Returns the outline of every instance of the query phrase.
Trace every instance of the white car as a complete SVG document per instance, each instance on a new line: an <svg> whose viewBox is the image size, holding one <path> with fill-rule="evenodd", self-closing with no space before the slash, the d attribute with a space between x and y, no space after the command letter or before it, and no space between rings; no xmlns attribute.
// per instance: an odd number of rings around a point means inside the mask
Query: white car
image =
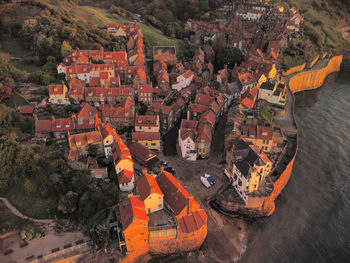
<svg viewBox="0 0 350 263"><path fill-rule="evenodd" d="M207 187L208 188L209 188L215 184L215 181L209 174L205 173L204 176L201 176L200 179L203 185Z"/></svg>

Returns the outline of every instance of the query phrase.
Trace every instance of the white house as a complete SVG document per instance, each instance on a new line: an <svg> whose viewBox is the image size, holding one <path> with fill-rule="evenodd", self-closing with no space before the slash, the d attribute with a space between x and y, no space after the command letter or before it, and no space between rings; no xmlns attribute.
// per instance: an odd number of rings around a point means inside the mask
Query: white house
<svg viewBox="0 0 350 263"><path fill-rule="evenodd" d="M66 74L66 66L62 63L61 63L57 66L57 70L58 74Z"/></svg>
<svg viewBox="0 0 350 263"><path fill-rule="evenodd" d="M282 106L286 105L286 88L285 84L279 83L264 82L260 87L258 91L258 99L260 100L264 100L271 104Z"/></svg>
<svg viewBox="0 0 350 263"><path fill-rule="evenodd" d="M135 185L135 182L134 173L130 171L126 170L122 170L117 174L119 187L121 191L132 191Z"/></svg>
<svg viewBox="0 0 350 263"><path fill-rule="evenodd" d="M270 169L270 163L266 162L242 140L238 140L234 142L232 157L225 170L225 174L230 178L232 184L242 199L247 203L249 194L253 192L258 190L259 184L265 177L269 173Z"/></svg>
<svg viewBox="0 0 350 263"><path fill-rule="evenodd" d="M187 160L195 161L197 158L197 148L195 140L196 133L197 121L193 120L187 120L183 119L181 123L181 126L179 130L178 140L181 151L182 158L186 159Z"/></svg>
<svg viewBox="0 0 350 263"><path fill-rule="evenodd" d="M70 104L70 102L68 96L68 90L65 84L63 83L61 84L53 84L49 85L49 102L52 104L58 104L65 105Z"/></svg>
<svg viewBox="0 0 350 263"><path fill-rule="evenodd" d="M180 75L176 77L176 81L173 83L172 84L172 89L174 89L178 91L182 90L184 88L188 87L191 83L193 79L194 75L194 74L191 70L187 70L187 71Z"/></svg>

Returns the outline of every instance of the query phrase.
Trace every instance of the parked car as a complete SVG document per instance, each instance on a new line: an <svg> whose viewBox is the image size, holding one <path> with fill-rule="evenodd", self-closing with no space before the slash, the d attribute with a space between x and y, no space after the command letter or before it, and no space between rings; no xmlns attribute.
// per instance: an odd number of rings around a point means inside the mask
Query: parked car
<svg viewBox="0 0 350 263"><path fill-rule="evenodd" d="M164 168L164 170L170 173L175 174L176 173L175 169L169 166L169 167Z"/></svg>
<svg viewBox="0 0 350 263"><path fill-rule="evenodd" d="M209 174L205 173L204 176L201 176L200 179L203 185L207 187L208 188L209 188L215 184L215 181Z"/></svg>

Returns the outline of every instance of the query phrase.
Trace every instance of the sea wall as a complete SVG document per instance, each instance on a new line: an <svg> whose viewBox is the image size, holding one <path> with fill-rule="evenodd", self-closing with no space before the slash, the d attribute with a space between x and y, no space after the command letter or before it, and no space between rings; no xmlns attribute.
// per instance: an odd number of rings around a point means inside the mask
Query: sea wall
<svg viewBox="0 0 350 263"><path fill-rule="evenodd" d="M155 255L164 255L178 253L182 253L190 251L197 249L201 246L205 239L207 235L207 225L205 224L202 228L197 231L188 234L187 237L179 238L181 237L171 238L166 238L150 239L149 248L149 253Z"/></svg>
<svg viewBox="0 0 350 263"><path fill-rule="evenodd" d="M290 91L294 93L302 91L315 89L320 87L323 85L324 81L329 74L335 72L339 71L343 56L336 56L329 60L328 64L324 67L320 69L317 69L301 72L292 77L289 81L289 85Z"/></svg>
<svg viewBox="0 0 350 263"><path fill-rule="evenodd" d="M297 135L289 137L288 150L278 165L279 167L274 170L269 176L273 183L273 191L269 195L264 197L254 196L249 197L247 204L232 203L227 201L222 198L214 200L218 206L219 210L225 214L238 214L249 217L260 217L272 215L275 209L275 200L280 194L288 182L291 176L295 159L298 151L298 140ZM323 85L324 81L329 74L339 71L342 61L343 56L336 56L329 60L326 66L320 69L315 69L301 72L292 77L289 81L289 88L292 93L308 90L316 89ZM294 118L294 97L293 95L292 113Z"/></svg>

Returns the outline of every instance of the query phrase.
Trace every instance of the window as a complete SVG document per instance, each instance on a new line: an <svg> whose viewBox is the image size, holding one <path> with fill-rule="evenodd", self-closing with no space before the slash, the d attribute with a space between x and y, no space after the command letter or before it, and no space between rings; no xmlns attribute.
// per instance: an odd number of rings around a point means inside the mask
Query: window
<svg viewBox="0 0 350 263"><path fill-rule="evenodd" d="M151 143L151 146L156 146L156 143Z"/></svg>
<svg viewBox="0 0 350 263"><path fill-rule="evenodd" d="M166 231L162 231L164 232L161 232L161 237L167 236L167 232Z"/></svg>
<svg viewBox="0 0 350 263"><path fill-rule="evenodd" d="M159 232L151 232L151 237L159 237Z"/></svg>
<svg viewBox="0 0 350 263"><path fill-rule="evenodd" d="M237 180L237 174L234 174L234 180Z"/></svg>
<svg viewBox="0 0 350 263"><path fill-rule="evenodd" d="M170 230L168 233L168 235L176 235L176 230Z"/></svg>
<svg viewBox="0 0 350 263"><path fill-rule="evenodd" d="M240 186L242 186L242 182L241 179L239 179L238 184Z"/></svg>

